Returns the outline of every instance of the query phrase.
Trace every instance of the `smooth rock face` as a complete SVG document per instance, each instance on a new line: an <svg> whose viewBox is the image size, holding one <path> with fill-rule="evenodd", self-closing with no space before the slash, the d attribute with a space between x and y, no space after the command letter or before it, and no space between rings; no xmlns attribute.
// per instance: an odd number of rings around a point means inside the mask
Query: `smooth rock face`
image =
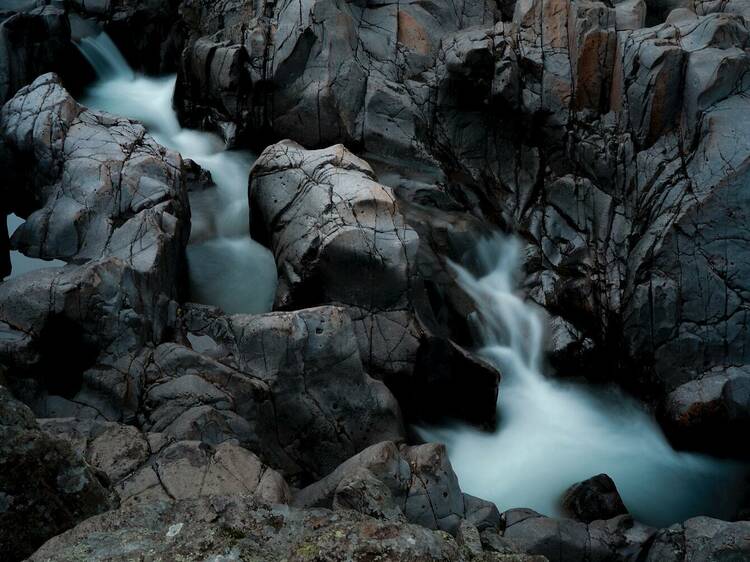
<svg viewBox="0 0 750 562"><path fill-rule="evenodd" d="M65 441L52 437L40 430L32 412L26 406L14 399L5 387L0 386L0 551L7 560L20 560L31 554L46 540L65 531L86 518L116 507L117 503L107 484Z"/></svg>
<svg viewBox="0 0 750 562"><path fill-rule="evenodd" d="M565 492L562 502L563 508L570 516L579 521L590 523L595 520L609 519L628 513L612 479L607 474L600 474L582 482L575 484Z"/></svg>

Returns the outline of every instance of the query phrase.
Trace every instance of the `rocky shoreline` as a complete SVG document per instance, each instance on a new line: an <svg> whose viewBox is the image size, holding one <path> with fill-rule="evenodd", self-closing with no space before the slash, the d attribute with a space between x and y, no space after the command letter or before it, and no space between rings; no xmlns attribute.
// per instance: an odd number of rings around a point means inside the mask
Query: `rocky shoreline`
<svg viewBox="0 0 750 562"><path fill-rule="evenodd" d="M750 521L744 508L729 522L701 515L660 530L635 521L606 474L571 486L564 501L567 517L548 517L521 506L498 505L463 492L443 444L418 442L409 425L453 418L490 431L502 426L502 373L476 351L475 320L483 304L466 292L450 262L471 266L475 243L496 229L514 233L524 241L523 290L548 316L547 355L557 372L620 385L649 405L676 446L747 461L743 436L750 427L750 333L745 328L750 289L747 235L750 187L750 8L741 0L467 0L384 3L324 0L14 1L0 8L0 210L26 220L13 234L0 237L0 387L0 557L4 560L306 560L701 561L750 559ZM248 177L250 234L274 254L279 280L272 312L228 315L217 307L191 302L186 255L191 229L190 193L216 188L200 165L161 145L139 121L82 106L76 99L93 76L73 43L92 29L107 31L132 66L148 73L177 72L174 105L182 125L214 131L231 147L251 147L260 153ZM67 264L10 277L10 251Z"/></svg>

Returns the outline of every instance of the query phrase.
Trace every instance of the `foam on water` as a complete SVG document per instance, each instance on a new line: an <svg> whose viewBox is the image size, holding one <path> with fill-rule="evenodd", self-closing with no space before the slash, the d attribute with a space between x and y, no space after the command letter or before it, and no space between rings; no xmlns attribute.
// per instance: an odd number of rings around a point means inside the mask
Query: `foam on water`
<svg viewBox="0 0 750 562"><path fill-rule="evenodd" d="M477 278L462 267L456 266L461 284L478 303L479 315L476 319L483 356L497 366L503 375L498 402L499 429L491 435L460 423L438 428L417 428L424 439L446 443L451 461L465 492L495 501L501 510L517 507L529 507L546 515L560 515L559 504L562 493L572 484L600 473L607 473L613 478L627 506L637 519L649 524L663 526L700 514L731 518L738 506L745 469L738 464L701 455L673 450L655 420L638 403L614 389L598 391L587 386L546 378L542 372L543 350L543 320L535 309L517 294L514 279L519 267L519 243L498 236L481 242L479 254L485 273Z"/></svg>
<svg viewBox="0 0 750 562"><path fill-rule="evenodd" d="M192 298L198 302L217 305L229 313L270 311L276 288L276 269L271 251L250 239L247 187L249 172L256 156L246 151L227 151L222 140L214 134L182 128L172 107L175 76L156 78L139 75L131 70L116 47L104 32L96 36L82 39L79 48L101 78L88 91L82 103L90 107L141 121L159 143L177 151L184 157L192 159L211 173L217 189L191 193L191 237L187 252Z"/></svg>

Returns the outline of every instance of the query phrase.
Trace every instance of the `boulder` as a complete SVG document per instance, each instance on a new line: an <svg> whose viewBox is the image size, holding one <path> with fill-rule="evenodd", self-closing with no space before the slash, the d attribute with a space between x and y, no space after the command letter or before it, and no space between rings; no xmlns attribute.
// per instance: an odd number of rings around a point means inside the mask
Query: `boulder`
<svg viewBox="0 0 750 562"><path fill-rule="evenodd" d="M443 444L428 444L398 449L394 443L384 442L370 447L344 462L326 477L297 492L292 503L299 507L327 507L353 509L372 516L389 519L402 518L428 528L443 530L456 535L463 520L480 530L498 530L500 526L500 515L494 504L462 493Z"/></svg>
<svg viewBox="0 0 750 562"><path fill-rule="evenodd" d="M0 386L0 548L6 561L22 560L32 553L46 540L65 531L84 519L103 512L116 506L116 500L105 479L64 441L53 437L40 430L32 412L24 405L15 399L5 387Z"/></svg>
<svg viewBox="0 0 750 562"><path fill-rule="evenodd" d="M352 319L363 361L369 372L382 379L392 388L409 418L425 418L451 415L490 425L494 421L498 379L496 370L431 328L428 319L432 314L422 280L416 269L419 239L416 233L404 220L392 189L378 183L372 168L341 145L310 151L288 140L267 147L253 167L250 180L251 230L255 238L267 244L274 252L279 274L276 307L295 308L317 304L343 305ZM477 398L469 409L464 399Z"/></svg>
<svg viewBox="0 0 750 562"><path fill-rule="evenodd" d="M183 271L183 253L189 232L189 212L184 174L188 174L179 155L158 145L139 123L86 109L75 102L54 74L45 74L17 93L0 111L0 129L4 150L13 167L5 210L28 218L13 235L11 246L31 257L62 259L70 264L66 267L40 270L31 276L12 279L0 285L0 317L10 333L24 335L7 339L1 360L9 367L9 382L40 415L47 417L99 417L117 422L135 416L144 374L145 347L162 341L172 332L176 318L176 305L172 299L178 297ZM57 360L61 353L71 358L61 369Z"/></svg>
<svg viewBox="0 0 750 562"><path fill-rule="evenodd" d="M4 104L22 87L30 83L38 76L46 72L59 72L67 75L72 66L70 59L76 57L75 49L70 42L71 31L64 9L56 6L45 6L43 2L34 1L16 10L0 7L0 105Z"/></svg>
<svg viewBox="0 0 750 562"><path fill-rule="evenodd" d="M524 553L543 555L551 562L566 562L570 560L585 560L593 562L605 562L634 560L646 554L650 540L656 531L636 522L627 514L612 519L596 521L588 524L570 519L555 519L542 516L532 510L524 509L514 509L505 513L506 525L504 536Z"/></svg>
<svg viewBox="0 0 750 562"><path fill-rule="evenodd" d="M628 513L612 479L607 474L600 474L584 481L575 484L566 491L562 500L563 509L570 517L585 523L590 523L596 520L610 519Z"/></svg>
<svg viewBox="0 0 750 562"><path fill-rule="evenodd" d="M201 378L191 377L193 386L180 397L182 383L174 389L161 389L165 396L164 409L179 410L181 400L213 407L218 411L234 409L241 418L249 423L247 436L236 434L242 443L252 438L252 447L271 465L278 468L295 483L299 478L305 484L322 477L342 462L370 445L385 440L403 440L404 431L399 406L384 384L369 377L364 370L351 320L343 308L328 306L289 312L277 312L260 315L222 316L204 307L192 307L185 316L186 330L195 336L207 336L214 342L217 360L227 366L213 377L197 366L193 372Z"/></svg>
<svg viewBox="0 0 750 562"><path fill-rule="evenodd" d="M740 521L731 523L707 517L696 517L657 532L645 560L649 562L684 562L693 561L697 562L717 560L742 560L750 557L750 521Z"/></svg>
<svg viewBox="0 0 750 562"><path fill-rule="evenodd" d="M282 142L267 148L253 167L250 180L251 230L256 239L264 241L273 250L279 273L279 286L275 305L287 308L329 302L347 306L354 323L363 358L370 368L382 372L400 372L414 361L420 333L410 308L413 278L413 264L418 244L418 235L402 220L392 190L378 183L370 166L340 145L317 151L307 151L296 143Z"/></svg>

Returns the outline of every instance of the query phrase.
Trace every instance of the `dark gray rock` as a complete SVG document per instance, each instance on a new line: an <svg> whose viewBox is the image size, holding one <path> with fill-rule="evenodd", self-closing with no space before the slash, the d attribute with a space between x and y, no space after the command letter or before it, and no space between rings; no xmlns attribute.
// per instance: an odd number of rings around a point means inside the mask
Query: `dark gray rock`
<svg viewBox="0 0 750 562"><path fill-rule="evenodd" d="M570 517L588 524L595 520L611 519L617 516L627 514L628 512L622 500L612 479L607 474L601 474L575 484L566 491L562 500L562 507Z"/></svg>
<svg viewBox="0 0 750 562"><path fill-rule="evenodd" d="M404 523L378 520L350 511L333 512L323 509L300 509L283 506L265 506L248 497L209 497L171 502L153 502L128 506L88 520L74 529L48 542L29 559L34 562L52 560L59 561L78 560L82 556L89 560L129 560L136 556L151 558L187 559L336 560L357 560L371 558L384 561L401 562L430 560L458 562L497 560L508 562L536 562L542 559L517 554L504 557L478 557L464 550L447 534Z"/></svg>
<svg viewBox="0 0 750 562"><path fill-rule="evenodd" d="M419 239L415 231L404 221L392 189L378 183L371 166L340 145L315 151L306 150L296 143L284 141L268 147L255 164L250 178L251 228L254 236L268 245L276 256L279 278L276 307L297 308L319 304L343 305L352 319L363 361L369 372L385 381L394 391L409 418L452 416L490 425L494 421L498 379L497 371L433 328L432 312L422 278L417 271Z"/></svg>
<svg viewBox="0 0 750 562"><path fill-rule="evenodd" d="M505 513L506 523L504 537L524 553L544 555L551 562L566 562L570 560L585 560L593 562L628 561L639 559L646 554L649 540L655 531L636 522L630 516L624 515L608 520L597 521L588 524L570 519L555 519L542 516L531 510L525 509L514 509Z"/></svg>
<svg viewBox="0 0 750 562"><path fill-rule="evenodd" d="M175 327L176 299L183 269L182 256L189 232L189 213L181 156L156 144L139 123L88 110L76 103L54 74L45 74L20 91L0 111L0 132L17 181L5 209L28 218L14 235L10 245L32 257L63 259L71 264L62 268L41 270L28 277L15 278L0 285L0 318L16 336L6 340L1 360L9 367L9 381L39 415L50 417L99 417L114 421L132 418L138 409L139 393L143 386L144 347L163 341ZM62 369L56 362L61 352L71 358Z"/></svg>
<svg viewBox="0 0 750 562"><path fill-rule="evenodd" d="M107 32L127 60L133 67L151 74L174 72L184 45L184 25L178 17L180 0L70 0L65 3L69 15L76 16L95 21L98 27Z"/></svg>
<svg viewBox="0 0 750 562"><path fill-rule="evenodd" d="M5 387L0 386L0 551L6 561L21 560L32 553L46 540L65 531L86 518L116 507L116 501L106 482L106 477L101 477L64 441L52 437L40 430L31 411L24 405L13 398Z"/></svg>
<svg viewBox="0 0 750 562"><path fill-rule="evenodd" d="M68 59L75 55L73 46L70 42L70 27L64 10L54 6L43 6L44 2L30 2L28 6L17 7L18 12L11 6L0 6L0 104L5 103L22 87L28 84L41 74L52 71L66 74L69 67Z"/></svg>
<svg viewBox="0 0 750 562"><path fill-rule="evenodd" d="M647 562L704 562L724 560L744 560L750 558L750 522L744 521L729 523L706 517L696 517L658 532L655 536L646 558Z"/></svg>
<svg viewBox="0 0 750 562"><path fill-rule="evenodd" d="M343 507L360 511L369 515L390 518L399 515L409 521L433 529L440 529L456 535L463 520L480 530L498 530L500 526L500 515L494 504L462 493L443 444L428 444L398 449L394 443L384 442L370 447L344 462L329 475L294 494L293 504L299 507ZM354 501L342 500L353 496Z"/></svg>
<svg viewBox="0 0 750 562"><path fill-rule="evenodd" d="M205 374L205 369L198 367L193 371L203 382L194 377L189 380L197 385L183 396L193 404L212 405L218 411L233 409L250 424L248 435L254 440L250 446L265 460L293 480L300 478L305 482L322 477L348 458L370 445L385 440L402 440L404 433L399 406L384 384L371 378L364 371L352 323L344 309L336 307L324 307L259 315L214 316L204 307L193 307L186 317L186 330L196 336L208 336L216 345L216 358L227 367L214 376ZM179 408L181 382L174 390L163 390L167 409ZM247 441L242 434L236 434L240 441Z"/></svg>

